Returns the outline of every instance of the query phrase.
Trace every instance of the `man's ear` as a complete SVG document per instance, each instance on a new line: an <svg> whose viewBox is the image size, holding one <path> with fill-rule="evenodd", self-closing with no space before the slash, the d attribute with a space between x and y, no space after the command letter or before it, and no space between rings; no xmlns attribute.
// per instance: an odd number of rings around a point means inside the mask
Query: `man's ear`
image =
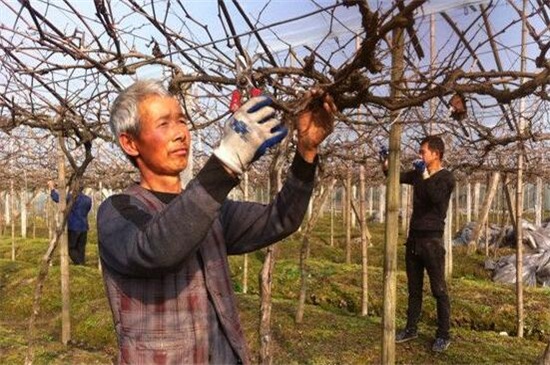
<svg viewBox="0 0 550 365"><path fill-rule="evenodd" d="M119 136L119 143L124 152L128 155L133 157L137 157L139 155L139 151L136 144L135 139L134 137L129 134L125 133L121 133Z"/></svg>

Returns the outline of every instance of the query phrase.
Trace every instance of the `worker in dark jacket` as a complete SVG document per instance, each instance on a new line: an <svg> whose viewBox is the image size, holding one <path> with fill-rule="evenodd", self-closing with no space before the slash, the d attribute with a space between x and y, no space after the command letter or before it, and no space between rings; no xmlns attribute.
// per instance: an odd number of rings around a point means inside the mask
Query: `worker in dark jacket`
<svg viewBox="0 0 550 365"><path fill-rule="evenodd" d="M180 174L188 164L190 138L186 118L178 101L159 82L148 80L137 82L121 93L112 106L110 124L122 149L140 171L140 181L120 194L109 198L99 207L98 218L99 247L107 293L113 315L119 348L118 362L122 364L186 364L199 363L226 364L249 363L249 354L240 323L230 277L227 255L246 253L272 244L294 232L299 226L307 209L312 190L317 161L317 147L331 131L335 108L330 97L299 115L296 122L297 150L284 186L269 205L228 200L227 195L239 182L239 177L267 148L281 142L287 131L275 117L270 98L261 96L253 98L243 105L226 123L221 142L197 176L182 191ZM316 99L322 95L313 91L309 96Z"/></svg>
<svg viewBox="0 0 550 365"><path fill-rule="evenodd" d="M443 236L447 211L451 195L455 185L455 179L452 173L441 165L444 154L444 144L441 138L437 136L428 136L420 142L420 159L413 162L414 169L400 174L400 183L413 185L413 208L408 237L406 244L406 270L408 282L408 299L407 322L406 328L396 334L396 342L401 343L417 338L417 324L421 313L423 288L424 270L428 273L432 293L437 303L437 325L436 338L431 349L436 352L446 351L450 343L450 302L445 279L445 250L443 240ZM387 171L387 162L384 158L383 169Z"/></svg>
<svg viewBox="0 0 550 365"><path fill-rule="evenodd" d="M89 229L88 220L88 215L91 209L91 198L83 193L81 188L69 214L67 225L68 227L68 237L69 255L73 263L77 265L85 265L85 255L87 240L87 233ZM59 202L59 194L55 188L54 183L52 180L48 181L48 186L50 190L50 195L53 201L57 203ZM70 204L71 194L67 195L67 204Z"/></svg>

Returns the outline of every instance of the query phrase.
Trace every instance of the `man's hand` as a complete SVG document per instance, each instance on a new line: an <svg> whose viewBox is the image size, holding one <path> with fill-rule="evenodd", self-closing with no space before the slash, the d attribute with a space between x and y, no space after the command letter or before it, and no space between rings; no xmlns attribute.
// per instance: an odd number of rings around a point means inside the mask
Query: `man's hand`
<svg viewBox="0 0 550 365"><path fill-rule="evenodd" d="M297 144L297 149L301 156L308 162L313 162L317 154L317 148L326 137L333 131L334 123L334 114L338 111L331 96L327 94L323 95L323 91L316 89L312 89L306 93L305 97L308 104L305 110L298 115L295 125L298 139Z"/></svg>
<svg viewBox="0 0 550 365"><path fill-rule="evenodd" d="M387 159L389 155L389 151L387 147L383 145L381 145L379 151L379 159L381 163L384 163Z"/></svg>
<svg viewBox="0 0 550 365"><path fill-rule="evenodd" d="M388 160L389 152L388 148L384 145L380 145L379 154L379 160L381 164L382 170L385 173L388 169Z"/></svg>
<svg viewBox="0 0 550 365"><path fill-rule="evenodd" d="M430 177L426 164L423 160L419 159L414 161L413 162L412 164L414 169L422 175L423 179L426 179Z"/></svg>
<svg viewBox="0 0 550 365"><path fill-rule="evenodd" d="M420 159L413 161L412 164L415 170L421 173L422 173L425 171L426 167L426 165L424 161Z"/></svg>
<svg viewBox="0 0 550 365"><path fill-rule="evenodd" d="M288 131L277 119L273 118L275 111L270 105L272 101L269 97L262 96L252 98L237 110L233 115L226 123L224 129L224 135L220 143L219 147L214 150L214 153L225 166L235 173L240 174L244 173L252 163L265 153L267 149L281 142L288 132Z"/></svg>

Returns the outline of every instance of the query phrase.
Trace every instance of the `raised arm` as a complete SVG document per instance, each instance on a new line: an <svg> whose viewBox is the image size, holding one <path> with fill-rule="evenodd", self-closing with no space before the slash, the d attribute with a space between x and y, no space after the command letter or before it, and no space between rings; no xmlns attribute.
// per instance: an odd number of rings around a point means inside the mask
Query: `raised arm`
<svg viewBox="0 0 550 365"><path fill-rule="evenodd" d="M297 152L291 166L289 175L282 189L271 203L266 206L259 204L229 202L224 208L222 219L229 253L240 253L252 251L273 243L287 236L297 230L303 219L312 193L319 146L333 130L334 116L337 110L331 96L317 89L313 89L304 94L304 99L307 104L305 110L298 115L295 122L295 128L297 136Z"/></svg>
<svg viewBox="0 0 550 365"><path fill-rule="evenodd" d="M222 209L221 219L227 246L228 254L241 254L259 249L274 243L286 237L296 231L299 227L307 210L308 204L313 190L316 162L311 164L304 160L301 155L296 154L288 176L281 190L269 205L259 203L226 201Z"/></svg>

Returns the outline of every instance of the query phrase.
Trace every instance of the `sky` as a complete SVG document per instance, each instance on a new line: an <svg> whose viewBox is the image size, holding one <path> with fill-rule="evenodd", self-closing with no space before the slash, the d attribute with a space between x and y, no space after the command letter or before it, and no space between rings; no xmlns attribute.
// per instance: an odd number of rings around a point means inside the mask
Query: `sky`
<svg viewBox="0 0 550 365"><path fill-rule="evenodd" d="M332 32L327 34L331 18L327 13L320 13L298 20L265 29L260 32L273 52L287 51L289 43L295 47L303 45L316 46L325 36L334 39L341 37L350 37L351 31L359 31L361 19L356 7L347 8L340 6L335 9L336 20L332 25ZM332 0L318 0L315 5L312 1L298 0L253 0L239 2L253 21L261 11L261 22L255 26L261 28L309 13L323 7L330 7L336 3ZM419 34L424 43L424 50L428 57L421 64L427 65L429 61L429 17L422 17L433 12L446 11L458 22L463 18L477 16L472 8L488 1L472 0L430 0L418 15L417 22L423 24ZM181 2L193 19L203 24L207 24L214 40L224 39L226 35L220 21L217 0L187 0ZM188 19L182 18L183 14L177 3L171 2L171 12L179 16L168 16L168 23L172 29L180 29L182 36L194 39L198 44L210 42L204 30ZM152 36L150 28L136 28L136 22L143 22L142 18L129 16L116 25L123 29L132 29L131 40L140 51L149 52L148 46ZM56 25L70 33L74 30L75 22L62 12L51 6L47 9L48 19L53 19ZM443 54L450 51L444 47L454 47L454 44L444 44L449 35L448 27L440 27L445 24L441 17L436 17L436 37L437 47ZM497 6L491 19L497 30L513 13L503 0L496 0ZM73 6L91 18L95 18L95 8L92 1L72 1ZM517 33L509 32L501 35L500 40L502 45L519 44ZM113 0L111 4L116 14L129 14L129 8L124 2ZM0 23L9 26L14 23L15 15L10 11L0 11ZM249 32L249 28L239 15L233 17L238 34ZM254 37L249 37L249 43L244 44L251 55L260 50ZM374 8L379 6L386 7L392 2L386 0L369 0L370 5ZM147 77L159 72L156 68L141 70L140 76ZM168 2L156 1L157 16L162 17L162 9ZM231 1L225 1L230 14L237 14L235 7ZM46 9L45 2L36 1L32 4L38 8ZM507 61L512 65L517 59L512 53ZM13 0L10 4L14 9L19 9L19 4ZM226 42L222 41L215 44L223 50ZM150 7L150 2L143 2L146 9ZM227 53L232 55L236 51L227 49ZM61 7L64 3L53 1ZM326 42L329 48L332 42ZM277 37L284 39L283 43ZM352 46L348 52L353 52Z"/></svg>
<svg viewBox="0 0 550 365"><path fill-rule="evenodd" d="M256 24L256 28L260 30L262 37L273 51L286 51L289 44L302 50L302 57L306 51L298 46L308 45L315 47L326 37L320 52L330 53L336 42L344 42L352 37L352 32L360 30L361 17L356 7L348 8L340 6L335 9L336 21L332 25L332 32L328 33L331 17L323 12L297 20L273 26L274 24L310 13L324 7L330 7L336 3L332 0L319 0L314 3L304 0L276 0L270 1L251 0L239 2L253 21L261 12L261 22ZM187 19L175 1L170 4L172 15L169 16L168 23L172 29L179 30L182 37L191 38L199 45L210 41L203 29L197 26L192 20L209 25L209 30L215 40L223 40L226 35L218 17L219 12L217 0L180 0L193 19ZM460 24L467 20L479 17L479 4L489 2L476 0L432 0L417 15L418 32L426 57L418 62L418 66L427 71L430 58L429 39L429 14L446 11L453 20ZM131 11L123 1L112 0L111 4L117 16L125 15L117 25L121 31L132 30L125 38L143 52L149 54L152 33L151 27L142 27L143 18L131 15ZM499 35L498 44L499 49L512 46L510 50L502 53L505 69L519 70L519 51L520 41L518 25ZM442 60L457 47L456 40L448 41L451 34L448 26L441 16L437 15L435 19L436 27L436 52ZM52 0L47 12L47 17L68 34L73 34L76 22L55 6L66 7L63 1ZM496 0L490 18L496 32L501 29L515 14L506 0ZM75 0L70 3L87 17L96 19L93 1L85 0ZM476 54L488 70L495 69L493 57L488 46L476 49ZM77 96L85 96L97 90L91 90L96 85L87 85L75 78L71 78L71 86ZM8 9L0 9L0 24L10 27L17 17ZM158 77L161 71L159 66L139 69L138 74L139 78ZM259 50L254 37L242 37L248 51L252 54ZM242 20L240 16L233 16L238 34L248 33L249 28ZM342 62L353 55L354 45L351 41L344 55L340 55L334 60ZM215 44L232 59L236 50L226 48L226 40ZM163 17L162 8L169 3L159 0L153 0L157 11L157 17ZM370 0L371 7L376 8L381 4L383 9L392 3L386 0L382 1ZM5 0L9 6L17 10L21 7L18 1ZM225 2L231 14L237 14L233 1ZM536 47L530 46L528 53L532 59L538 53ZM34 0L32 4L45 10L44 1ZM119 77L120 81L127 85L132 81L131 77ZM0 68L0 93L5 80ZM483 29L471 29L471 33L485 34ZM148 8L151 1L136 0ZM477 47L479 40L473 39L472 46ZM464 66L468 72L473 65L469 63ZM68 61L59 56L58 60L61 64ZM88 43L92 38L88 35L86 39ZM58 76L66 78L66 73ZM495 103L488 99L486 103ZM487 118L487 124L493 123ZM280 52L281 57L287 52ZM384 62L390 62L388 57ZM35 87L35 92L41 88Z"/></svg>
<svg viewBox="0 0 550 365"><path fill-rule="evenodd" d="M332 7L336 2L332 0L319 0L315 3L303 0L278 0L268 1L252 0L239 2L253 22L261 13L261 21L255 25L273 52L287 51L289 45L296 47L302 58L306 53L303 44L315 47L322 42L321 53L330 54L338 42L342 44L352 38L353 32L360 30L361 17L356 7L346 8L342 6L335 8L336 21L332 22L332 32L328 32L332 17L323 12L297 20L273 26L275 24L310 13L324 7ZM193 21L207 24L214 40L224 40L226 34L220 22L218 4L215 0L186 0L181 2L193 19L186 19L177 2L170 2L171 13L167 22L172 29L179 30L182 37L192 39L198 44L208 43L210 40L203 28L197 26ZM478 5L488 1L472 0L431 0L417 15L418 31L426 57L418 62L418 66L427 71L430 60L429 33L429 19L426 15L434 12L445 11L459 24L463 21L479 17ZM143 18L131 15L131 11L123 1L112 0L111 5L118 16L125 15L116 26L122 31L132 31L124 37L139 50L146 54L150 54L150 43L152 36L160 37L151 27L144 27L138 22L143 22ZM518 25L499 35L498 48L516 46L510 50L502 53L505 69L519 69L519 48L520 42ZM36 7L42 7L48 18L68 34L72 34L77 22L55 7L67 7L62 2L52 1L46 12L45 2L36 0L32 4ZM441 16L436 16L436 51L439 59L443 59L457 47L456 40L449 42L450 29ZM497 0L490 18L496 32L515 14L505 0ZM238 14L232 2L226 1L227 8L233 16L237 33L241 34L249 32L249 28ZM488 70L495 68L492 54L489 47L486 45L476 50L476 54ZM79 0L70 3L85 15L95 19L95 8L92 1ZM158 77L161 71L159 65L141 68L137 74L139 78ZM333 58L335 67L353 56L354 42L350 42L345 53ZM241 37L250 55L261 51L254 37ZM15 15L10 11L0 11L0 23L10 27L14 23ZM156 17L163 18L163 10L169 2L155 1ZM77 78L73 78L72 84L77 91L84 90L84 94L94 91L85 89L91 86L79 83ZM226 41L220 41L215 44L233 59L236 50L226 48ZM385 9L391 2L387 0L369 0L372 9L381 6ZM528 51L532 58L536 55L538 50L532 44ZM21 6L15 1L10 1L8 5L17 10ZM128 84L132 82L132 78L121 78L121 82ZM142 1L144 7L150 10L150 1ZM470 33L484 34L484 30L474 29ZM463 66L468 70L475 66L470 63ZM71 62L58 56L60 63ZM480 41L474 39L473 46ZM0 74L0 85L4 82ZM92 41L89 35L85 40ZM281 56L287 52L281 52Z"/></svg>

